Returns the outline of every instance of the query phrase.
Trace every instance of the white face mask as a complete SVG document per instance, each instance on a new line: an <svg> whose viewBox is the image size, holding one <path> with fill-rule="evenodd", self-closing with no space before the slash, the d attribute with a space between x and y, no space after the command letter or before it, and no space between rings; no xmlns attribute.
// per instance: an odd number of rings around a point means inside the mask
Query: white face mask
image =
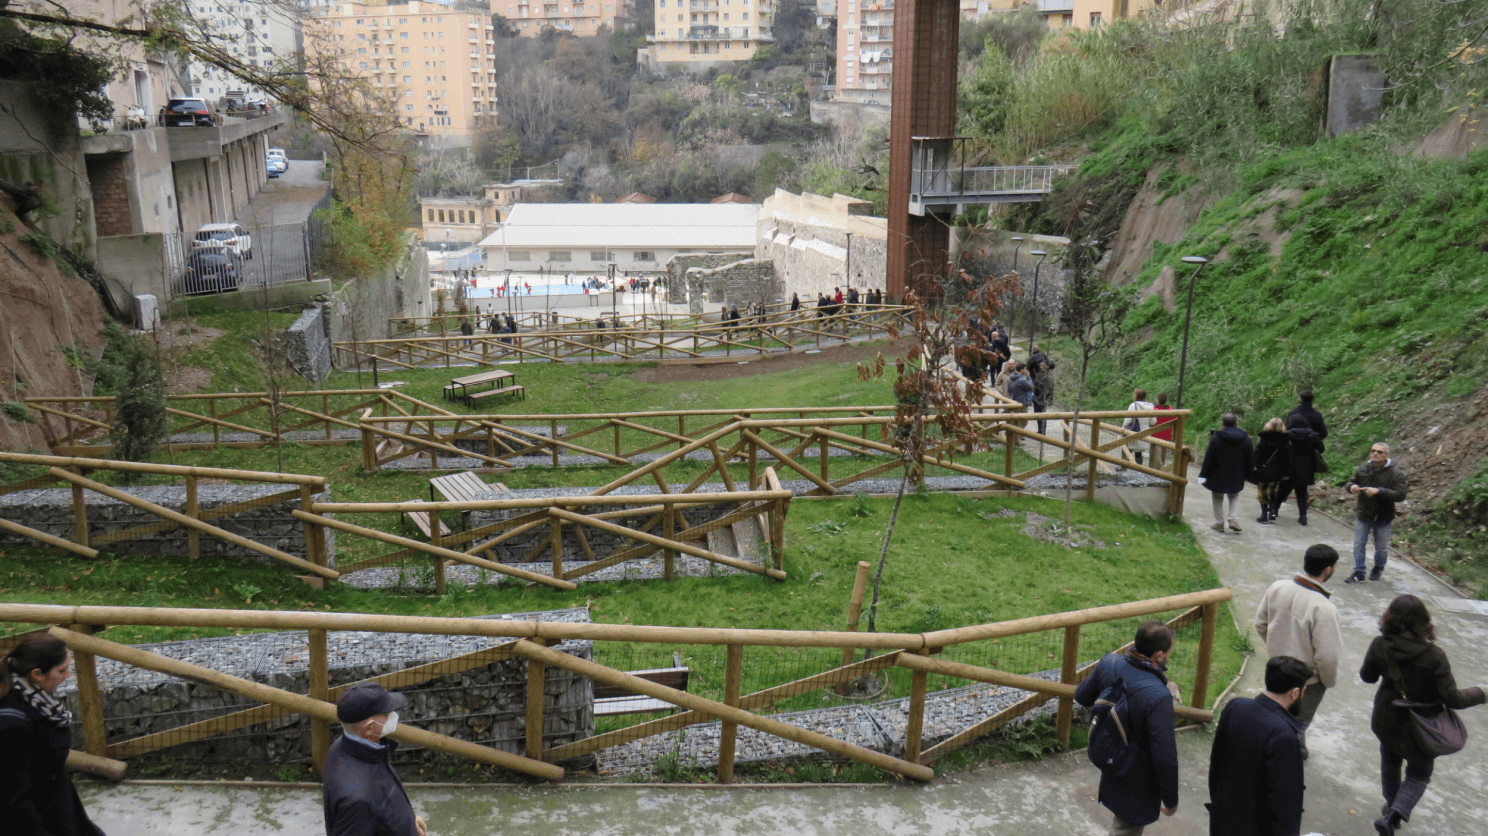
<svg viewBox="0 0 1488 836"><path fill-rule="evenodd" d="M399 717L398 712L389 712L388 719L383 723L380 737L386 737L394 733L397 729Z"/></svg>

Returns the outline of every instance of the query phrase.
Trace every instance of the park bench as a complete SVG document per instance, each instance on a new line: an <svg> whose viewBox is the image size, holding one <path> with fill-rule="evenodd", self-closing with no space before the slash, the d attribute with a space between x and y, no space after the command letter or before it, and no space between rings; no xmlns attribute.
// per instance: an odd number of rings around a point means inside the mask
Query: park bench
<svg viewBox="0 0 1488 836"><path fill-rule="evenodd" d="M406 511L405 514L414 524L425 537L432 541L433 538L429 511ZM450 535L452 531L442 518L440 524L440 532L441 538ZM423 502L423 500L411 500L415 502Z"/></svg>
<svg viewBox="0 0 1488 836"><path fill-rule="evenodd" d="M669 702L638 694L619 686L597 682L593 684L594 704L593 712L595 717L677 710L677 706ZM681 665L679 655L674 653L674 667L632 671L626 673L679 691L686 691L691 669Z"/></svg>
<svg viewBox="0 0 1488 836"><path fill-rule="evenodd" d="M509 492L508 488L502 483L486 484L472 470L430 478L430 499L434 500L436 491L448 502L467 502L475 500L476 495L493 492Z"/></svg>
<svg viewBox="0 0 1488 836"><path fill-rule="evenodd" d="M525 400L525 390L523 386L512 383L482 392L471 393L471 388L506 381L514 381L514 375L511 371L500 369L456 378L444 387L444 395L447 400L459 399L469 404L478 399L497 395L521 393Z"/></svg>
<svg viewBox="0 0 1488 836"><path fill-rule="evenodd" d="M466 403L472 403L477 400L484 398L509 394L515 394L520 393L525 401L525 387L522 385L514 384L477 393L466 397Z"/></svg>

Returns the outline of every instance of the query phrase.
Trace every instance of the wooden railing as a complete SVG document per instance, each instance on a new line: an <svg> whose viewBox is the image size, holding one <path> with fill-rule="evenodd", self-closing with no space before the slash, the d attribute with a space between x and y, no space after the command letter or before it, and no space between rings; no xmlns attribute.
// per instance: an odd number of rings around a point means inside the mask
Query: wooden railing
<svg viewBox="0 0 1488 836"><path fill-rule="evenodd" d="M762 320L742 320L737 323L709 323L690 328L674 329L593 327L521 332L516 334L420 335L388 339L335 342L335 367L345 369L377 363L404 368L507 363L615 360L702 360L739 355L751 356L819 347L823 342L886 337L903 326L911 310L900 306L858 306L849 311L827 315L814 308L766 315Z"/></svg>
<svg viewBox="0 0 1488 836"><path fill-rule="evenodd" d="M403 548L386 554L337 567L342 576L427 554L432 563L436 592L445 594L445 565L450 562L475 566L527 581L563 589L574 589L573 580L628 561L638 561L662 552L664 579L675 579L675 559L684 554L724 566L776 579L784 579L784 528L792 493L782 488L772 469L762 473L762 490L647 495L547 497L454 502L312 503L307 511L294 511L294 516L310 526L332 529ZM757 519L769 551L766 566L712 551L689 542L753 518ZM427 512L431 537L428 543L379 531L348 521L356 514ZM536 541L519 564L540 560L544 552L551 556L551 576L485 557L495 547L524 534ZM442 533L440 515L483 512L507 512L507 518L460 532ZM584 533L587 528L634 541L635 545L599 555ZM587 559L570 566L564 565L564 530L570 531ZM697 520L697 512L710 506L725 506L713 519ZM641 519L634 527L615 523L619 518Z"/></svg>
<svg viewBox="0 0 1488 836"><path fill-rule="evenodd" d="M565 772L553 763L707 721L722 721L718 774L720 782L732 781L737 728L743 726L921 781L934 777L928 765L1052 699L1059 700L1055 727L1061 743L1069 743L1075 689L1094 666L1079 664L1115 647L1081 651L1081 628L1175 612L1168 622L1176 628L1200 624L1188 705L1177 708L1179 718L1208 723L1213 714L1205 709L1219 607L1232 597L1227 588L922 634L696 628L302 612L0 604L0 622L43 625L73 648L86 752L117 757L153 751L294 714L307 714L312 720L312 749L317 767L323 763L335 714L334 701L346 686L330 688L326 636L333 631L479 636L510 639L495 647L440 662L393 672L372 679L393 690L509 658L527 658L526 737L521 755L428 732L403 722L391 737L556 782ZM297 694L102 639L93 634L108 626L308 630L309 694ZM263 706L131 740L108 741L96 666L97 656L201 682L263 702ZM908 723L901 758L767 716L770 708L784 699L841 684L894 666L911 670ZM680 713L564 745L543 748L544 678L548 665L678 706ZM567 640L724 646L727 650L722 700L676 690L596 662L574 658L549 646ZM987 683L1030 692L1027 697L968 726L932 748L922 749L928 678L931 673L961 680ZM744 652L750 648L812 648L881 651L882 655L745 695L741 693ZM932 654L1046 632L1062 636L1059 681L953 661ZM13 638L0 640L0 650L8 649Z"/></svg>
<svg viewBox="0 0 1488 836"><path fill-rule="evenodd" d="M0 495L61 483L72 487L73 540L66 540L11 520L0 518L0 529L85 557L97 557L100 546L184 527L188 529L188 555L193 560L200 557L200 537L206 534L301 569L325 580L335 580L340 574L330 567L324 537L309 523L305 532L306 556L302 558L227 530L214 522L253 509L298 499L301 509L311 507L315 495L325 491L325 478L313 476L0 452L0 462L47 467L46 474L0 487ZM124 472L167 477L185 483L186 512L178 512L82 475L93 471ZM138 525L96 536L90 532L87 497L92 492L122 502L161 519L155 522ZM285 491L204 510L197 504L198 484L202 478L286 485Z"/></svg>
<svg viewBox="0 0 1488 836"><path fill-rule="evenodd" d="M431 468L439 469L440 459L473 459L489 467L516 467L522 457L547 457L553 466L561 466L564 455L593 456L615 464L629 464L639 456L677 447L602 488L601 493L646 477L667 484L660 471L697 453L711 460L703 473L691 479L690 490L713 477L730 483L729 462L747 463L750 489L757 487L762 454L779 467L815 484L807 495L831 495L844 487L897 469L899 453L889 439L896 423L892 406L799 410L701 410L673 412L541 415L431 415L373 416L369 409L361 418L364 469L371 471L412 456L429 455ZM1033 477L1077 466L1085 467L1086 499L1093 499L1099 471L1127 468L1162 480L1169 485L1169 511L1181 513L1190 452L1183 441L1189 410L1141 411L1086 411L1079 414L1079 433L1073 427L1074 413L1031 413L1017 405L996 404L968 417L977 430L975 442L945 442L926 450L926 462L935 469L986 479L999 489L1019 490ZM1018 470L1014 452L1021 438L1047 444L1063 456L1030 469ZM1127 446L1139 440L1176 451L1167 470L1136 463ZM960 461L967 447L1004 450L1000 470L971 466ZM832 479L829 466L845 454L849 462L860 456L877 459L858 471ZM1119 425L1133 416L1146 419L1173 417L1173 421L1133 433ZM1029 426L1043 420L1053 424L1058 435L1040 433ZM1152 437L1163 430L1171 430L1173 442ZM657 426L674 420L678 430Z"/></svg>

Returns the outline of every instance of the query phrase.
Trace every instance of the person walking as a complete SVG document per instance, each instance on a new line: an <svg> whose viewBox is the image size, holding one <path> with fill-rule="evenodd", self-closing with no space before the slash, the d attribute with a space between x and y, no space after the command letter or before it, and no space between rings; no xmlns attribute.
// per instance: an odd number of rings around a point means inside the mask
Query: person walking
<svg viewBox="0 0 1488 836"><path fill-rule="evenodd" d="M1008 360L1001 364L1001 369L997 375L995 381L995 386L998 392L1007 397L1011 397L1009 386L1009 380L1016 369L1016 361Z"/></svg>
<svg viewBox="0 0 1488 836"><path fill-rule="evenodd" d="M103 831L91 822L65 767L71 744L71 713L54 697L57 690L71 675L67 644L47 633L26 635L0 662L0 778L0 820L6 823L5 833L15 836L103 836Z"/></svg>
<svg viewBox="0 0 1488 836"><path fill-rule="evenodd" d="M1011 398L1031 410L1034 405L1034 383L1026 374L1026 364L1018 362L1008 380L1008 393Z"/></svg>
<svg viewBox="0 0 1488 836"><path fill-rule="evenodd" d="M473 336L474 332L474 328L468 316L464 316L461 320L459 328L462 335L467 338L463 343L464 347L470 347L472 342L469 338Z"/></svg>
<svg viewBox="0 0 1488 836"><path fill-rule="evenodd" d="M397 740L386 739L398 728L398 710L405 706L406 698L401 694L387 692L381 685L363 682L347 689L337 701L337 716L342 725L343 735L332 742L327 753L323 773L323 811L327 836L427 836L426 821L415 815L403 785L391 766L391 757L398 747Z"/></svg>
<svg viewBox="0 0 1488 836"><path fill-rule="evenodd" d="M1353 584L1365 580L1366 552L1369 539L1372 534L1375 544L1374 565L1368 577L1372 581L1380 578L1388 559L1391 526L1396 513L1395 504L1405 499L1407 494L1407 477L1396 466L1387 444L1378 442L1371 445L1368 459L1357 468L1345 489L1357 498L1353 548L1354 556L1354 571L1345 582Z"/></svg>
<svg viewBox="0 0 1488 836"><path fill-rule="evenodd" d="M1327 689L1335 686L1341 645L1341 629L1337 610L1324 586L1334 574L1339 557L1335 549L1325 544L1314 544L1304 554L1303 573L1273 583L1262 598L1252 621L1257 633L1265 643L1268 656L1289 656L1302 661L1311 671L1293 715L1298 719L1303 735L1310 725ZM1308 757L1305 736L1302 741L1302 758Z"/></svg>
<svg viewBox="0 0 1488 836"><path fill-rule="evenodd" d="M1323 415L1313 406L1314 394L1311 390L1301 390L1299 394L1299 403L1286 417L1287 426L1292 427L1292 417L1300 415L1306 420L1308 425L1317 433L1320 439L1326 439L1328 432Z"/></svg>
<svg viewBox="0 0 1488 836"><path fill-rule="evenodd" d="M1238 697L1228 702L1220 717L1212 746L1209 779L1210 836L1300 836L1304 796L1303 753L1299 743L1299 724L1290 711L1303 695L1303 684L1311 673L1306 663L1284 655L1269 658L1265 672L1265 691L1254 698Z"/></svg>
<svg viewBox="0 0 1488 836"><path fill-rule="evenodd" d="M1145 826L1158 820L1159 814L1171 816L1178 810L1178 764L1174 726L1174 705L1179 697L1176 684L1165 678L1166 662L1171 658L1175 631L1162 621L1147 621L1138 628L1132 648L1125 654L1108 654L1100 660L1092 674L1076 690L1075 701L1089 709L1107 688L1120 681L1124 686L1128 710L1127 739L1141 749L1130 768L1121 773L1102 770L1097 800L1113 813L1111 836L1142 836Z"/></svg>
<svg viewBox="0 0 1488 836"><path fill-rule="evenodd" d="M1152 411L1154 406L1147 398L1147 394L1144 388L1136 388L1133 394L1133 400L1125 410L1130 411ZM1154 423L1152 418L1137 416L1130 416L1123 424L1123 428L1131 432L1140 432L1151 427ZM1135 462L1139 465L1143 464L1143 455L1151 446L1144 440L1129 443Z"/></svg>
<svg viewBox="0 0 1488 836"><path fill-rule="evenodd" d="M1289 492L1295 492L1298 506L1298 524L1307 526L1307 512L1309 505L1309 489L1316 481L1317 463L1325 449L1321 436L1315 431L1302 414L1293 412L1288 419L1287 433L1290 444L1289 471L1272 508L1272 519L1276 519L1276 512L1287 497Z"/></svg>
<svg viewBox="0 0 1488 836"><path fill-rule="evenodd" d="M1252 480L1254 465L1254 449L1248 433L1238 427L1238 417L1233 413L1227 412L1222 415L1222 429L1211 434L1199 477L1212 495L1213 511L1216 522L1211 526L1213 530L1223 532L1227 520L1230 529L1238 533L1242 531L1237 516L1238 498L1246 483ZM1228 500L1227 515L1225 504Z"/></svg>
<svg viewBox="0 0 1488 836"><path fill-rule="evenodd" d="M1259 435L1255 451L1256 466L1254 474L1261 511L1257 523L1268 524L1276 519L1276 512L1285 494L1285 485L1290 475L1291 450L1289 437L1280 418L1274 417L1267 421Z"/></svg>
<svg viewBox="0 0 1488 836"><path fill-rule="evenodd" d="M1152 455L1152 467L1159 470L1166 466L1168 449L1160 445L1150 445ZM1168 404L1168 397L1166 393L1158 393L1154 409L1160 411L1170 411L1174 408ZM1154 433L1152 438L1172 443L1172 428L1165 428ZM1175 421L1177 416L1159 416L1154 419L1156 424L1161 425Z"/></svg>
<svg viewBox="0 0 1488 836"><path fill-rule="evenodd" d="M1371 729L1381 744L1381 788L1385 805L1374 826L1379 836L1393 836L1420 801L1434 773L1435 757L1420 748L1412 728L1411 710L1428 717L1447 709L1463 709L1485 703L1484 688L1458 689L1446 653L1435 644L1435 634L1429 611L1416 595L1402 594L1392 601L1380 620L1380 635L1369 645L1359 676L1367 684L1379 683L1373 705ZM1416 704L1416 708L1396 704L1399 700ZM1402 764L1405 778L1401 780Z"/></svg>
<svg viewBox="0 0 1488 836"><path fill-rule="evenodd" d="M793 293L789 311L793 313L800 311L801 303L797 293Z"/></svg>

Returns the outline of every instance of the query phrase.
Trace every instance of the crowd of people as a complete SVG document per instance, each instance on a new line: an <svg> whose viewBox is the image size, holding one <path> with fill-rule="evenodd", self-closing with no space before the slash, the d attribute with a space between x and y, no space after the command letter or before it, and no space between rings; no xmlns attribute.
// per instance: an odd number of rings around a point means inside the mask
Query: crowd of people
<svg viewBox="0 0 1488 836"><path fill-rule="evenodd" d="M1339 556L1332 547L1319 543L1306 549L1301 573L1273 582L1262 599L1252 620L1268 654L1262 694L1229 700L1221 713L1209 755L1210 836L1299 836L1303 811L1306 735L1327 690L1336 684L1342 640L1338 612L1324 585L1333 575ZM1437 645L1429 611L1416 595L1402 594L1386 607L1358 674L1363 683L1377 686L1369 724L1380 748L1380 786L1384 804L1372 825L1379 836L1393 836L1421 801L1433 773L1436 758L1453 749L1417 732L1417 716L1433 717L1485 703L1483 687L1458 688L1446 652ZM1128 747L1116 757L1096 742L1098 731L1093 724L1090 757L1102 771L1098 799L1112 814L1111 836L1137 836L1163 815L1173 816L1179 805L1179 770L1174 719L1179 690L1165 675L1176 645L1174 631L1161 621L1141 624L1128 651L1104 656L1074 697L1103 722L1116 713Z"/></svg>

